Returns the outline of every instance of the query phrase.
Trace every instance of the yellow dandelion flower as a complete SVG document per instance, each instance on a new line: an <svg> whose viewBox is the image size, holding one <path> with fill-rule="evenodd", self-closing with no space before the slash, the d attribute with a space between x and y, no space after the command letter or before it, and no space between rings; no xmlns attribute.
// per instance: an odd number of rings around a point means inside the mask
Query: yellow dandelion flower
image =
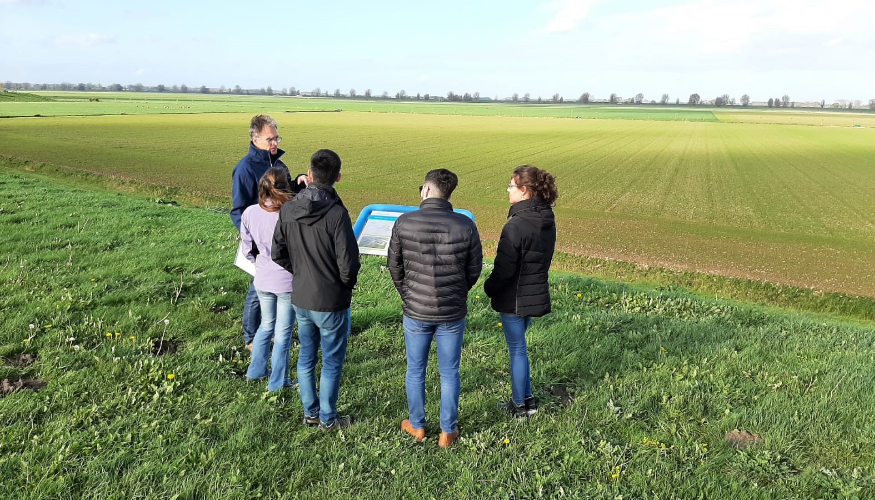
<svg viewBox="0 0 875 500"><path fill-rule="evenodd" d="M498 322L498 326L500 327L504 325L500 322Z"/></svg>
<svg viewBox="0 0 875 500"><path fill-rule="evenodd" d="M48 328L47 329L52 327L53 325L51 324L47 324L49 325L45 325L44 328Z"/></svg>
<svg viewBox="0 0 875 500"><path fill-rule="evenodd" d="M481 297L480 295L476 295L475 297L476 299L480 299Z"/></svg>
<svg viewBox="0 0 875 500"><path fill-rule="evenodd" d="M107 332L106 335L106 337L112 337L112 333L111 332Z"/></svg>
<svg viewBox="0 0 875 500"><path fill-rule="evenodd" d="M509 438L506 438L503 440L504 444L509 444L510 442Z"/></svg>
<svg viewBox="0 0 875 500"><path fill-rule="evenodd" d="M134 336L130 336L129 338L130 340L134 340L137 338Z"/></svg>
<svg viewBox="0 0 875 500"><path fill-rule="evenodd" d="M116 332L115 335L117 337L118 337L122 334L120 332Z"/></svg>
<svg viewBox="0 0 875 500"><path fill-rule="evenodd" d="M619 474L612 474L612 478L617 479L619 478Z"/></svg>
<svg viewBox="0 0 875 500"><path fill-rule="evenodd" d="M660 351L663 352L667 352L667 350L662 346L660 346Z"/></svg>
<svg viewBox="0 0 875 500"><path fill-rule="evenodd" d="M90 282L91 281L92 282L96 282L96 278L91 278Z"/></svg>
<svg viewBox="0 0 875 500"><path fill-rule="evenodd" d="M23 342L26 343L30 342L31 339L27 338L29 339L24 339Z"/></svg>
<svg viewBox="0 0 875 500"><path fill-rule="evenodd" d="M167 375L168 380L173 380L175 377L175 375L171 373Z"/></svg>
<svg viewBox="0 0 875 500"><path fill-rule="evenodd" d="M577 296L577 298L582 298L582 294L580 293L578 293Z"/></svg>

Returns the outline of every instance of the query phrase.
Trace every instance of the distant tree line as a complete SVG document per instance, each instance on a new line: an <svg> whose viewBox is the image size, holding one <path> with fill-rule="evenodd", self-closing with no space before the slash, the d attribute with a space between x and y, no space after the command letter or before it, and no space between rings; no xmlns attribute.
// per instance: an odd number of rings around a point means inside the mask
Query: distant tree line
<svg viewBox="0 0 875 500"><path fill-rule="evenodd" d="M412 95L403 90L397 91L392 95L386 90L376 96L370 88L359 94L353 87L345 94L338 87L332 92L317 87L311 91L302 91L293 86L275 91L271 86L255 89L247 89L239 86L211 88L203 85L197 88L190 88L185 84L167 86L163 84L149 86L138 83L123 85L116 82L106 86L99 83L37 83L5 81L2 85L2 90L9 90L113 92L165 92L184 93L195 92L205 94L270 95L314 97L332 97L342 99L366 99L425 101L478 102L490 101L524 103L565 103L566 99L558 93L554 93L548 100L541 97L533 98L530 93L513 93L510 97L498 98L481 97L479 91L459 93L450 90L445 97L419 93ZM637 93L634 97L622 98L616 93L611 93L607 98L597 99L589 92L583 92L575 101L584 104L597 103L651 105L670 105L670 95L664 92L658 100L646 100L643 93ZM749 95L744 93L738 100L726 94L720 95L711 100L705 100L697 93L693 93L687 98L686 106L713 106L717 107L736 106L748 107L753 104ZM785 94L781 97L770 98L764 104L769 108L794 108L798 104ZM832 108L861 109L864 105L862 101L839 100L828 106ZM816 105L822 108L827 107L826 101L822 100L816 103L803 103L807 106ZM875 110L875 99L869 99L867 108ZM680 98L676 98L673 105L683 105Z"/></svg>

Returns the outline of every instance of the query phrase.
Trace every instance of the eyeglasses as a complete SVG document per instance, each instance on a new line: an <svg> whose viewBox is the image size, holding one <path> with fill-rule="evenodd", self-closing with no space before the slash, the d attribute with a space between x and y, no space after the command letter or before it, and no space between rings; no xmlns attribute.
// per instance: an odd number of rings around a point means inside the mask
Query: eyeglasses
<svg viewBox="0 0 875 500"><path fill-rule="evenodd" d="M508 186L508 188L513 188L520 187L517 184L513 183L509 183Z"/></svg>
<svg viewBox="0 0 875 500"><path fill-rule="evenodd" d="M278 136L274 137L267 137L265 138L259 137L259 139L263 140L268 143L275 142L278 144L282 142L282 138L281 136Z"/></svg>

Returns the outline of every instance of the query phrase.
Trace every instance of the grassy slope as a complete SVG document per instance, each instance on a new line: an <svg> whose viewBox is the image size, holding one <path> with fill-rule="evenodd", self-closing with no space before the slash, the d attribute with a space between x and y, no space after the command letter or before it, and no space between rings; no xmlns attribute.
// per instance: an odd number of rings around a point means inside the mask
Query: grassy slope
<svg viewBox="0 0 875 500"><path fill-rule="evenodd" d="M18 92L0 91L0 105L8 103L21 103L44 102L50 102L54 101L52 98L42 95L24 92ZM20 107L18 108L10 108L13 109L26 109L21 107Z"/></svg>
<svg viewBox="0 0 875 500"><path fill-rule="evenodd" d="M875 374L875 330L873 326L692 297L682 292L618 286L571 274L552 278L555 313L536 322L529 336L536 395L544 401L543 412L528 421L510 421L495 411L495 402L509 395L506 353L500 329L478 285L472 293L462 366L461 441L453 450L437 449L435 423L428 425L429 439L419 446L396 428L405 415L403 342L399 300L378 258L367 258L353 305L354 328L339 406L360 420L350 431L333 436L304 428L297 422L302 410L295 391L266 395L263 385L242 381L246 358L237 352L240 308L247 281L230 263L236 243L227 215L92 190L73 188L35 177L4 173L0 175L0 298L0 355L9 358L24 352L40 355L31 367L2 366L2 378L39 376L50 383L43 391L11 394L0 401L0 490L16 497L171 497L311 496L314 490L337 496L468 496L674 497L741 498L875 496L875 428L868 412L875 402L870 386ZM762 434L765 443L742 452L726 446L722 436L735 427ZM151 343L166 333L167 338L185 343L176 355L151 356ZM577 396L565 407L548 391L553 384L564 384ZM436 420L438 382L430 371L428 414Z"/></svg>
<svg viewBox="0 0 875 500"><path fill-rule="evenodd" d="M370 202L412 203L423 172L436 167L448 167L460 173L463 183L453 198L457 205L474 210L486 239L496 239L506 213L505 187L512 166L525 162L541 165L558 176L562 195L557 207L563 252L631 262L654 267L719 274L855 295L875 295L875 245L875 203L869 193L874 185L872 130L769 125L611 120L540 120L532 118L345 113L279 114L288 152L284 160L296 171L304 171L309 152L328 145L345 158L346 200L354 213ZM246 114L165 115L0 120L0 153L8 160L35 161L145 183L195 200L226 205L230 170L241 154Z"/></svg>

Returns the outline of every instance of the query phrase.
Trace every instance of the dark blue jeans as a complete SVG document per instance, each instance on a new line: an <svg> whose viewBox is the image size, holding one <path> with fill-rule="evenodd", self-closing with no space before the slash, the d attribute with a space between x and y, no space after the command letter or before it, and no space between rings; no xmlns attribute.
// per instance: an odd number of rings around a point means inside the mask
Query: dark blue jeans
<svg viewBox="0 0 875 500"><path fill-rule="evenodd" d="M253 280L251 283L244 302L242 321L244 346L252 343L261 324L261 316L260 303Z"/></svg>
<svg viewBox="0 0 875 500"><path fill-rule="evenodd" d="M499 313L510 356L510 364L512 399L515 405L523 406L525 398L532 396L530 373L530 363L527 351L526 332L531 323L532 319L506 313Z"/></svg>
<svg viewBox="0 0 875 500"><path fill-rule="evenodd" d="M437 346L437 352L441 389L440 424L442 431L449 433L457 431L459 401L461 385L459 371L461 353L466 322L465 318L456 321L441 323L422 322L403 316L407 359L406 388L410 421L414 429L423 429L426 423L425 406L425 380L431 342L435 339Z"/></svg>
<svg viewBox="0 0 875 500"><path fill-rule="evenodd" d="M336 404L338 399L342 369L345 358L350 327L349 323L350 313L349 309L333 312L312 311L294 306L297 318L300 347L297 368L300 394L305 414L311 416L319 416L321 422L329 422L337 416ZM318 351L321 346L322 352L322 367L319 388L317 393L315 371L318 360Z"/></svg>

